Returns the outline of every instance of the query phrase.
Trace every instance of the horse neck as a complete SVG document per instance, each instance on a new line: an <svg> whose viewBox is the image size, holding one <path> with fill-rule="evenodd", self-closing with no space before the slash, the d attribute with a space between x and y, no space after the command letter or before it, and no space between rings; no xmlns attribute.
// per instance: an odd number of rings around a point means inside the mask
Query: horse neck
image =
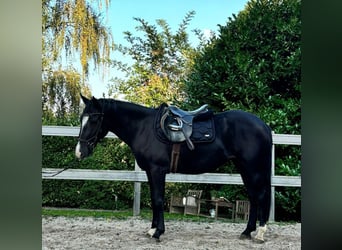
<svg viewBox="0 0 342 250"><path fill-rule="evenodd" d="M150 109L146 107L132 103L113 100L110 104L106 105L104 113L108 129L116 135L127 144L130 146L132 146L136 136L142 132L146 126L148 126L149 121L154 120L148 118L154 117L153 109Z"/></svg>

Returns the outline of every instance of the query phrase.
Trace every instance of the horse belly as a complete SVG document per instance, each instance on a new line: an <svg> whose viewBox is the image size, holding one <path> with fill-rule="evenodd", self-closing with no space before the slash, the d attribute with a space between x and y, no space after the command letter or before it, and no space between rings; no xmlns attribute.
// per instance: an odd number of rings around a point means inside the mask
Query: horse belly
<svg viewBox="0 0 342 250"><path fill-rule="evenodd" d="M213 171L227 162L229 159L223 149L216 148L216 149L209 146L206 147L202 144L199 148L196 144L194 151L185 150L181 152L179 159L178 168L177 167L179 173L198 174L209 172Z"/></svg>

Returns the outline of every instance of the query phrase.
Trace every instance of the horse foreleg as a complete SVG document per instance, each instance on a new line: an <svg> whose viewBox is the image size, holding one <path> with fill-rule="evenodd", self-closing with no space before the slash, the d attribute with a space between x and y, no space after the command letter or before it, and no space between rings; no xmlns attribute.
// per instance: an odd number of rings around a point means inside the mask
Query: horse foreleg
<svg viewBox="0 0 342 250"><path fill-rule="evenodd" d="M160 236L165 232L164 217L163 212L158 216L159 218L156 225L155 226L153 222L151 228L148 232L147 234L152 238L152 237L158 240L159 240Z"/></svg>
<svg viewBox="0 0 342 250"><path fill-rule="evenodd" d="M163 207L163 202L161 202L162 205L158 204L159 203L152 202L152 208L153 206L152 213L153 211L152 219L152 223L151 228L147 233L152 239L152 237L158 239L159 239L160 235L164 233L165 232L164 219ZM161 206L161 210L160 208Z"/></svg>
<svg viewBox="0 0 342 250"><path fill-rule="evenodd" d="M151 198L153 216L152 217L152 223L151 228L148 232L148 235L159 240L160 236L165 232L164 217L164 201L165 185L165 181L166 173L162 173L159 168L155 168L154 171L148 171L147 174L150 186Z"/></svg>
<svg viewBox="0 0 342 250"><path fill-rule="evenodd" d="M156 231L156 227L152 227L151 229L148 229L150 230L146 233L152 238Z"/></svg>

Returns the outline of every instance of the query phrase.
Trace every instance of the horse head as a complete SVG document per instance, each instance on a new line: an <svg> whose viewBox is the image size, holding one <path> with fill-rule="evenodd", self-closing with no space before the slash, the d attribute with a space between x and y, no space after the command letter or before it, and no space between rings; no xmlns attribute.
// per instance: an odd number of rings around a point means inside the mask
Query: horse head
<svg viewBox="0 0 342 250"><path fill-rule="evenodd" d="M103 120L104 118L104 113L103 104L99 100L94 97L92 99L88 99L81 94L81 98L85 105L85 107L80 117L80 121L81 123L79 136L77 145L75 150L75 154L77 158L82 159L91 155L97 143L103 138L104 138L108 131L104 126Z"/></svg>

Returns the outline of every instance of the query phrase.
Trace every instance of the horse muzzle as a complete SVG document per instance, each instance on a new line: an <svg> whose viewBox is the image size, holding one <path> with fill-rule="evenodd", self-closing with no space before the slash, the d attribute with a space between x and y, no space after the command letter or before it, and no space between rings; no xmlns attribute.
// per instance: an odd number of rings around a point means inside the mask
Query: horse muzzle
<svg viewBox="0 0 342 250"><path fill-rule="evenodd" d="M80 145L83 143L79 142L78 142L75 149L75 154L76 158L81 160L82 159L86 158L87 157L91 154L93 149L93 145Z"/></svg>

